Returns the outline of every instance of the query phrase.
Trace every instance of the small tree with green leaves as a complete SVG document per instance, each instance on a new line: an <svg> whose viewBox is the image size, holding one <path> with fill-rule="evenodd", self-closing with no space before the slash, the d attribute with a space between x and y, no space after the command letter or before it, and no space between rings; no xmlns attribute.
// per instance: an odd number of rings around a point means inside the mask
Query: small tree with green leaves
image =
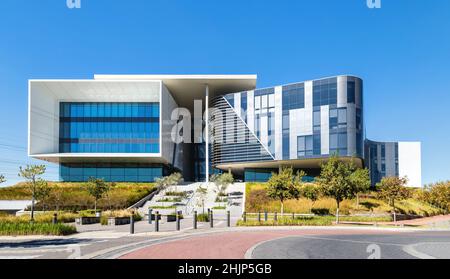
<svg viewBox="0 0 450 279"><path fill-rule="evenodd" d="M91 177L88 182L87 185L87 190L90 196L94 197L94 209L96 213L97 211L97 203L103 196L106 193L110 190L109 185L102 179Z"/></svg>
<svg viewBox="0 0 450 279"><path fill-rule="evenodd" d="M355 170L353 163L347 163L339 160L336 154L335 154L329 158L329 160L321 165L321 175L316 179L321 188L324 195L335 199L337 207L336 212L336 223L339 224L339 215L340 203L345 199L353 199L358 191L358 187L356 186L355 182L352 178L352 175Z"/></svg>
<svg viewBox="0 0 450 279"><path fill-rule="evenodd" d="M39 177L44 174L46 170L46 166L44 165L28 165L24 168L20 167L18 176L21 177L27 180L26 184L30 191L32 195L31 214L31 221L34 221L34 212L35 202L38 190L38 186L43 180Z"/></svg>
<svg viewBox="0 0 450 279"><path fill-rule="evenodd" d="M5 182L6 182L6 180L4 176L2 175L0 175L0 184L1 184Z"/></svg>
<svg viewBox="0 0 450 279"><path fill-rule="evenodd" d="M207 188L203 188L201 185L196 191L197 195L198 195L197 206L201 206L202 208L202 213L205 214L205 202L208 192L207 193Z"/></svg>
<svg viewBox="0 0 450 279"><path fill-rule="evenodd" d="M211 181L215 183L216 187L216 191L218 194L219 195L224 196L228 187L234 182L234 179L232 174L230 173L224 173L216 176L212 176L213 178Z"/></svg>
<svg viewBox="0 0 450 279"><path fill-rule="evenodd" d="M381 182L377 183L378 194L379 198L383 199L389 202L393 210L394 222L398 221L397 220L396 215L396 209L395 202L398 201L404 200L410 197L411 193L405 186L408 180L406 177L383 177Z"/></svg>
<svg viewBox="0 0 450 279"><path fill-rule="evenodd" d="M307 184L301 187L301 196L302 196L311 201L310 208L309 212L312 213L312 209L315 203L320 197L320 187L317 186L313 184Z"/></svg>
<svg viewBox="0 0 450 279"><path fill-rule="evenodd" d="M41 179L39 180L38 181L36 194L36 198L42 206L43 211L45 212L46 210L46 204L47 200L50 196L53 189L49 186L47 181Z"/></svg>
<svg viewBox="0 0 450 279"><path fill-rule="evenodd" d="M293 172L293 170L290 166L289 168L282 168L281 173L272 173L272 175L268 182L267 194L269 198L275 199L280 201L281 205L281 217L284 213L284 202L289 199L300 199L300 186L302 178L306 175L302 170L296 176Z"/></svg>
<svg viewBox="0 0 450 279"><path fill-rule="evenodd" d="M371 185L370 174L368 169L366 168L357 168L353 165L353 171L350 177L351 181L356 187L357 192L356 193L357 207L359 207L359 194L361 193L365 193L369 191Z"/></svg>
<svg viewBox="0 0 450 279"><path fill-rule="evenodd" d="M177 172L175 172L168 176L168 182L167 180L168 185L172 185L175 186L175 191L177 191L177 185L181 182L183 178L181 173Z"/></svg>

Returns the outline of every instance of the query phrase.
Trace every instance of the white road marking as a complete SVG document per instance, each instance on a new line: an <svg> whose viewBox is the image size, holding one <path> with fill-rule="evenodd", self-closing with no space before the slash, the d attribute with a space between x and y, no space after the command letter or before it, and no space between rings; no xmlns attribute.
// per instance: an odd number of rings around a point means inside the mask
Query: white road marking
<svg viewBox="0 0 450 279"><path fill-rule="evenodd" d="M41 255L33 255L31 256L0 256L0 259L6 259L4 260L11 259L33 259L43 256Z"/></svg>

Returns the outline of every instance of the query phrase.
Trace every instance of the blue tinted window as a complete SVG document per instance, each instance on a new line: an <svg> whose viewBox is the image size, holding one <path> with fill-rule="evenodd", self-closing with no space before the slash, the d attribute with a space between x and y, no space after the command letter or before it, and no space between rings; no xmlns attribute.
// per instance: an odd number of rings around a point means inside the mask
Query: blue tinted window
<svg viewBox="0 0 450 279"><path fill-rule="evenodd" d="M60 153L132 153L159 152L159 103L60 103ZM156 113L156 116L151 116L152 113Z"/></svg>

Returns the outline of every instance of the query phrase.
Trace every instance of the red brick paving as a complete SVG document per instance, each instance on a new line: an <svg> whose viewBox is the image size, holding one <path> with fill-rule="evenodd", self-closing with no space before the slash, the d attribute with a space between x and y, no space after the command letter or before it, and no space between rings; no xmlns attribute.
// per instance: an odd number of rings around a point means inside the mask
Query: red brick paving
<svg viewBox="0 0 450 279"><path fill-rule="evenodd" d="M388 232L364 230L353 231L345 230L340 230L337 228L334 230L297 230L275 231L230 232L199 236L194 236L187 239L177 240L153 245L130 253L119 258L124 259L240 259L244 258L246 251L258 243L268 240L275 239L280 237L300 235L322 235L365 234L373 234L394 233Z"/></svg>

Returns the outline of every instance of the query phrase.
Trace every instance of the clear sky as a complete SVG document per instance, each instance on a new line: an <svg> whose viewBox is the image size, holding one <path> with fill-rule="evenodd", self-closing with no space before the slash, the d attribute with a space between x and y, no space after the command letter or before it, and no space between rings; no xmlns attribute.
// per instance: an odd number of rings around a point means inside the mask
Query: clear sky
<svg viewBox="0 0 450 279"><path fill-rule="evenodd" d="M365 79L365 124L368 138L381 141L412 140L422 141L422 171L424 183L450 179L450 0L382 0L382 9L367 9L366 0L297 0L288 1L234 0L213 1L209 0L182 1L170 0L81 0L82 9L67 9L66 0L1 0L0 7L0 172L6 175L9 184L16 183L18 166L32 162L27 157L27 80L43 78L93 78L93 74L258 74L258 87L263 87L342 74L353 74ZM47 179L57 179L57 166L49 166Z"/></svg>

